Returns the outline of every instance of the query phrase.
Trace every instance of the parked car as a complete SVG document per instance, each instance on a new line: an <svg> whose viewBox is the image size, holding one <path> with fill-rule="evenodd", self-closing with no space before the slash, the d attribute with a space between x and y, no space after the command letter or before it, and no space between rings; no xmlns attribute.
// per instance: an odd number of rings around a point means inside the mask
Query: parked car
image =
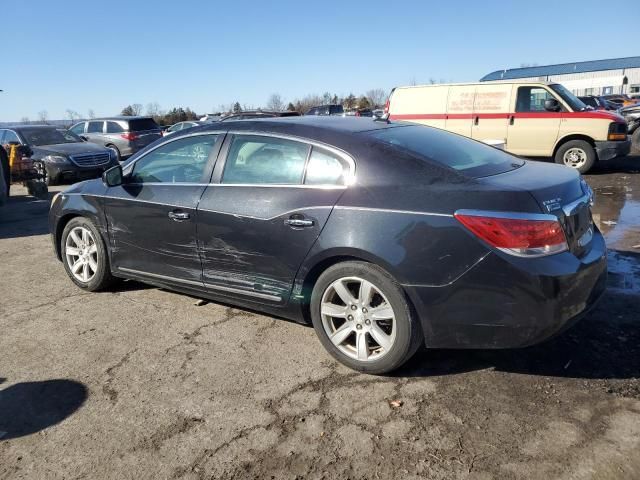
<svg viewBox="0 0 640 480"><path fill-rule="evenodd" d="M182 121L184 122L179 122L169 127L163 131L163 136L166 136L175 133L179 131L197 126L203 123L198 121Z"/></svg>
<svg viewBox="0 0 640 480"><path fill-rule="evenodd" d="M590 217L591 191L576 171L563 166L526 161L490 146L438 129L403 123L345 118L302 117L271 120L220 122L177 133L104 173L103 179L75 185L53 198L49 219L56 254L72 281L84 291L105 289L118 276L304 322L311 321L322 344L335 358L354 369L379 374L398 368L421 346L464 348L522 347L540 342L567 327L594 305L605 288L607 274L605 241Z"/></svg>
<svg viewBox="0 0 640 480"><path fill-rule="evenodd" d="M313 107L306 112L305 115L333 116L344 116L344 109L342 105L336 104L325 105L317 106Z"/></svg>
<svg viewBox="0 0 640 480"><path fill-rule="evenodd" d="M218 120L219 121L244 120L251 119L269 118L280 117L293 117L300 116L300 113L293 111L275 112L277 111L249 110L245 110L247 111L222 115Z"/></svg>
<svg viewBox="0 0 640 480"><path fill-rule="evenodd" d="M465 84L452 84L398 87L393 90L388 101L388 110L391 119L410 121L440 128L482 141L491 140L502 140L507 152L528 157L552 157L556 162L576 169L581 173L587 173L596 162L609 160L629 153L631 144L626 135L626 123L622 117L613 112L601 111L588 111L587 106L559 83L521 81L505 82L500 81Z"/></svg>
<svg viewBox="0 0 640 480"><path fill-rule="evenodd" d="M366 117L373 117L374 115L372 110L367 108L364 108L360 109L356 109L350 110L345 112L344 116Z"/></svg>
<svg viewBox="0 0 640 480"><path fill-rule="evenodd" d="M16 125L0 128L0 145L15 143L29 148L32 153L30 157L34 160L42 160L45 166L47 186L69 181L76 181L99 177L103 171L118 163L115 153L111 150L85 141L71 132L62 132L58 127L47 125Z"/></svg>
<svg viewBox="0 0 640 480"><path fill-rule="evenodd" d="M640 105L636 105L634 106L624 107L619 110L620 114L624 117L627 123L627 130L629 135L631 135L632 144L636 149L640 149Z"/></svg>
<svg viewBox="0 0 640 480"><path fill-rule="evenodd" d="M638 102L625 94L615 94L611 95L605 95L602 97L617 108L623 108L623 107L635 105Z"/></svg>
<svg viewBox="0 0 640 480"><path fill-rule="evenodd" d="M117 116L80 122L69 128L73 133L90 142L102 145L113 150L119 159L125 159L163 136L161 129L152 117L134 116Z"/></svg>
<svg viewBox="0 0 640 480"><path fill-rule="evenodd" d="M602 97L590 95L586 96L579 96L578 99L582 101L586 105L590 107L595 110L616 110L617 108Z"/></svg>

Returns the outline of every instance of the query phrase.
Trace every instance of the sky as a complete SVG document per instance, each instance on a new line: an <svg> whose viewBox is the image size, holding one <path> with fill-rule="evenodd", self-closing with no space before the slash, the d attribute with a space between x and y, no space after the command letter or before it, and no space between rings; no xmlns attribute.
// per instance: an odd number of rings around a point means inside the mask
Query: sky
<svg viewBox="0 0 640 480"><path fill-rule="evenodd" d="M4 52L0 75L0 121L36 120L44 109L50 119L64 119L68 108L86 117L90 109L98 116L118 114L127 104L156 102L164 109L182 105L204 114L236 101L255 107L265 105L270 95L277 92L286 102L314 93L361 94L376 87L389 91L395 86L426 83L431 79L448 82L476 81L491 71L528 64L549 64L640 55L640 46L619 34L638 24L639 12L603 25L596 19L603 6L601 1L445 1L284 1L106 0L99 2L68 0L3 1L2 43Z"/></svg>

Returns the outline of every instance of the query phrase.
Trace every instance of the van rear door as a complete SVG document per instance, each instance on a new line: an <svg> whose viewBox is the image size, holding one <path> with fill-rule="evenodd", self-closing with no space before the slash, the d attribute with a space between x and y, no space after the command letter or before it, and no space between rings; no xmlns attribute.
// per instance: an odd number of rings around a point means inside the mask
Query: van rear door
<svg viewBox="0 0 640 480"><path fill-rule="evenodd" d="M476 86L473 111L472 126L472 138L481 141L495 140L500 141L506 144L507 138L509 113L511 104L512 85L508 84L484 84Z"/></svg>
<svg viewBox="0 0 640 480"><path fill-rule="evenodd" d="M453 85L449 87L449 92L447 101L446 130L469 137L472 135L472 120L474 100L476 85Z"/></svg>
<svg viewBox="0 0 640 480"><path fill-rule="evenodd" d="M543 85L515 85L513 87L512 99L513 111L509 116L506 151L520 155L547 157L553 155L553 149L558 137L561 120L562 111L553 112L545 110L544 105L546 99L555 99L562 107L563 103L550 89Z"/></svg>

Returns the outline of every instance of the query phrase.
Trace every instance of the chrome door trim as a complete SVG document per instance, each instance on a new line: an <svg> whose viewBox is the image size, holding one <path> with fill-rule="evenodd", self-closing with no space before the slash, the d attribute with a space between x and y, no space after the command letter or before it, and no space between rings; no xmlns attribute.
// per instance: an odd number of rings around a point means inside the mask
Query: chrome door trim
<svg viewBox="0 0 640 480"><path fill-rule="evenodd" d="M282 297L276 295L259 292L254 292L236 288L224 286L189 280L181 279L174 277L164 275L141 271L124 267L119 267L117 270L124 273L129 273L138 276L154 278L159 280L163 280L174 283L195 286L202 288L207 288L220 291L239 294L272 301L282 301Z"/></svg>

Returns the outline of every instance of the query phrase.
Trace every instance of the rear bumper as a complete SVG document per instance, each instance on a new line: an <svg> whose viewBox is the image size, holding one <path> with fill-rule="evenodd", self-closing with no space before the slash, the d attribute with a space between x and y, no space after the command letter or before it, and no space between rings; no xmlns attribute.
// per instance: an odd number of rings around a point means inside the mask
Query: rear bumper
<svg viewBox="0 0 640 480"><path fill-rule="evenodd" d="M405 287L415 306L421 319L427 346L438 348L512 348L529 346L546 340L571 326L595 305L605 290L607 277L606 248L602 235L596 231L589 252L580 259L568 252L546 257L531 259L511 257L505 254L491 253L452 284L438 287L416 286Z"/></svg>
<svg viewBox="0 0 640 480"><path fill-rule="evenodd" d="M631 147L631 143L630 139L625 141L607 141L595 142L595 147L598 159L601 160L609 160L620 156L624 156L630 153Z"/></svg>

